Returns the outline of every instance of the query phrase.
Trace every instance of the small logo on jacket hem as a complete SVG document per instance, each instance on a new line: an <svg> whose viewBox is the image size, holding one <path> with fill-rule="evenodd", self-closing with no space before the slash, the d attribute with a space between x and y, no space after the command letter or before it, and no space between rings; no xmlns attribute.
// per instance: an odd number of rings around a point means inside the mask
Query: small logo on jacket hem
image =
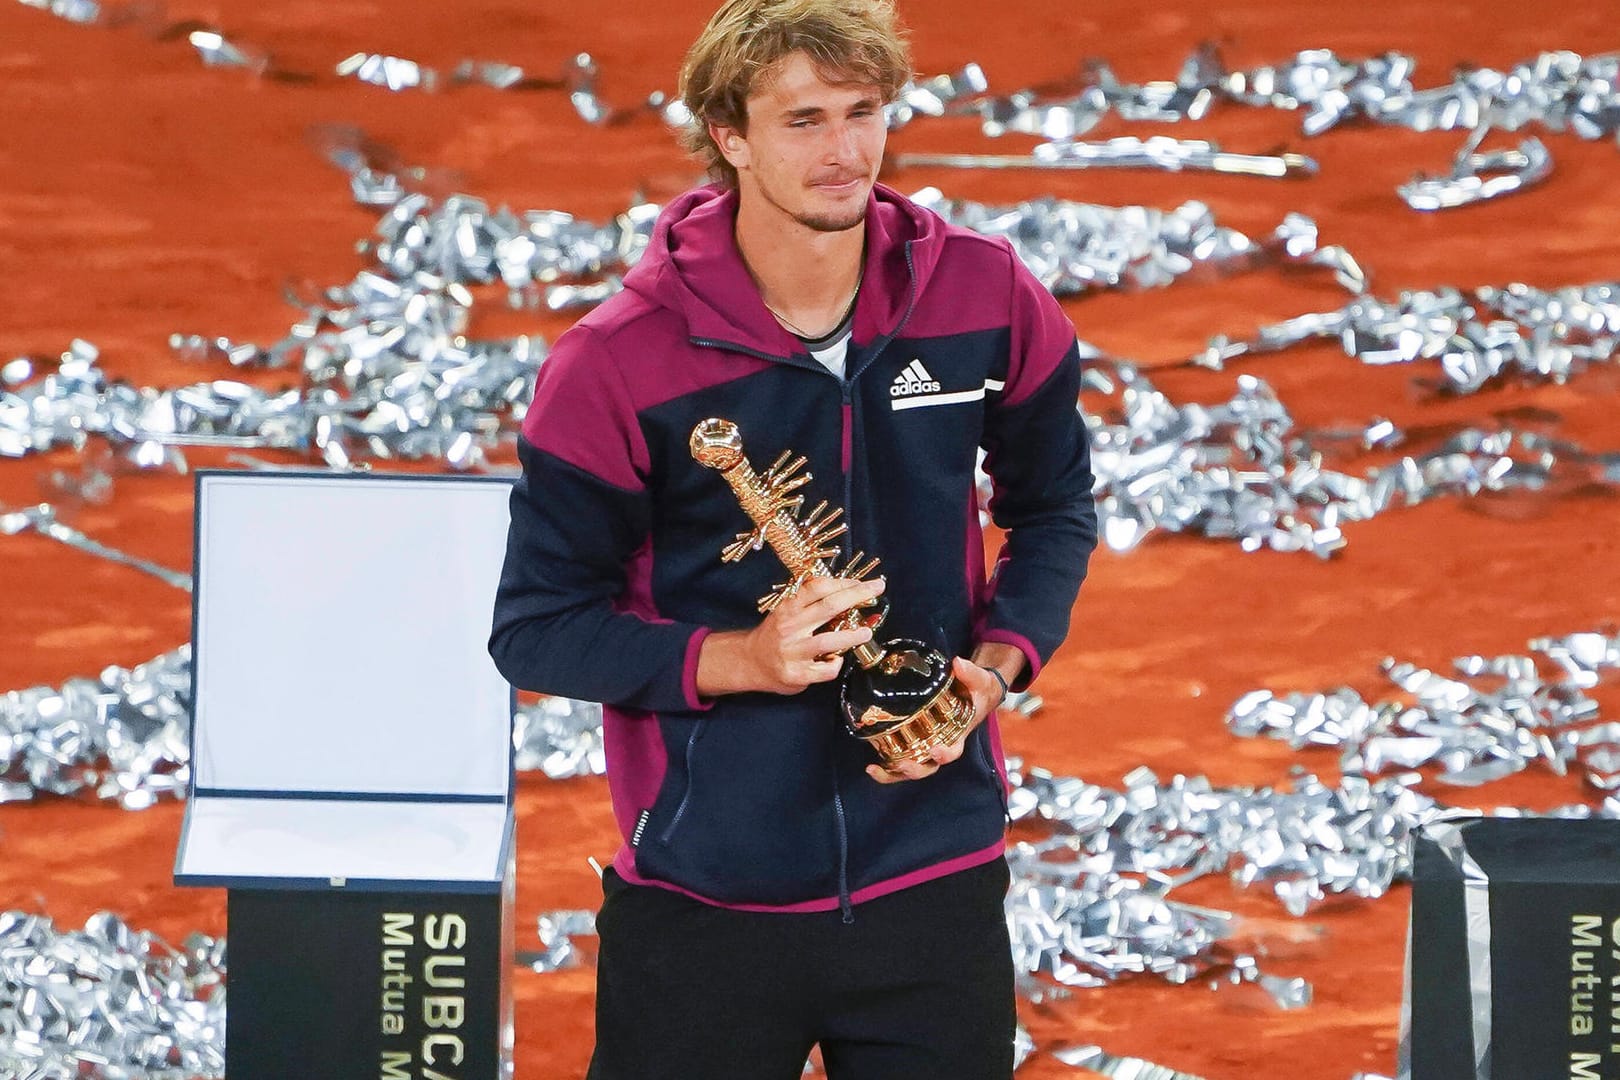
<svg viewBox="0 0 1620 1080"><path fill-rule="evenodd" d="M909 365L891 383L890 391L891 397L904 397L916 394L938 392L942 387L921 363L920 359L913 359Z"/></svg>

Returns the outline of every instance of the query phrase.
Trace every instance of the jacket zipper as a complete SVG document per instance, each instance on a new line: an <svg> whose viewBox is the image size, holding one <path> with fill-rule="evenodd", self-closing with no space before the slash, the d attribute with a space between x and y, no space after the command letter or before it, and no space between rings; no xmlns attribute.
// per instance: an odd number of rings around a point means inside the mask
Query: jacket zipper
<svg viewBox="0 0 1620 1080"><path fill-rule="evenodd" d="M908 284L909 288L907 306L896 326L876 343L858 369L852 371L847 379L842 380L843 402L846 410L852 410L852 396L854 381L872 363L907 324L914 311L916 300L917 288L912 246L914 242L907 240L904 249L908 273ZM844 489L846 521L853 517L853 443L851 434L850 441L849 462L844 471ZM845 556L849 554L849 533L845 533Z"/></svg>
<svg viewBox="0 0 1620 1080"><path fill-rule="evenodd" d="M850 372L847 378L841 379L843 432L842 457L846 521L853 518L853 440L852 427L853 391L855 379L875 360L906 324L914 310L917 290L911 240L905 244L909 289L907 307L895 328L877 342L857 369ZM834 805L837 820L840 858L839 895L843 921L847 925L854 922L853 905L848 883L848 846L847 823L835 761L832 767L834 786ZM852 532L846 532L843 539L843 552L846 559L850 554L853 541Z"/></svg>
<svg viewBox="0 0 1620 1080"><path fill-rule="evenodd" d="M681 800L670 822L660 834L661 843L668 844L689 805L693 787L693 763L696 744L706 728L708 717L698 721L689 737L685 753L686 773L684 790Z"/></svg>
<svg viewBox="0 0 1620 1080"><path fill-rule="evenodd" d="M834 806L838 830L839 850L839 900L843 923L847 925L854 922L853 905L848 882L848 844L847 823L835 764L832 770L834 786Z"/></svg>

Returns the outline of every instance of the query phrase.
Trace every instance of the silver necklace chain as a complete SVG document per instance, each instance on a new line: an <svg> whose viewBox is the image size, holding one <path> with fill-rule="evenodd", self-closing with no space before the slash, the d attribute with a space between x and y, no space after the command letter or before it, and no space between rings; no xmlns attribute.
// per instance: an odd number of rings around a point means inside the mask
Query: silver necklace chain
<svg viewBox="0 0 1620 1080"><path fill-rule="evenodd" d="M814 341L827 335L811 335L795 324L761 297L761 302L774 317L788 330L799 338ZM842 323L858 293L864 277L864 263L858 274L854 289L839 307L840 313L837 324L831 329L835 329Z"/></svg>

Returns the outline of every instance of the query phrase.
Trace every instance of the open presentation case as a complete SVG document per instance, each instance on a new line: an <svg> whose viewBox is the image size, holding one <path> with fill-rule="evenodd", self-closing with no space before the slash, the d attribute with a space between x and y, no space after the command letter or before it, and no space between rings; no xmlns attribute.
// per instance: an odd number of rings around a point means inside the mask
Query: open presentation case
<svg viewBox="0 0 1620 1080"><path fill-rule="evenodd" d="M495 478L288 472L208 472L197 474L191 791L175 869L176 883L228 889L227 1075L233 1080L374 1076L500 1078L512 1072L513 693L485 651L508 523L509 482Z"/></svg>

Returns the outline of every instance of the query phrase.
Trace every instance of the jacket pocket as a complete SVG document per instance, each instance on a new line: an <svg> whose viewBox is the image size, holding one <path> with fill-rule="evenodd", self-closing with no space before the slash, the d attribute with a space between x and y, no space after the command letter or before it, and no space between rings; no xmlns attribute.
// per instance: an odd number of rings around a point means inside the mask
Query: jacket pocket
<svg viewBox="0 0 1620 1080"><path fill-rule="evenodd" d="M835 895L837 888L837 833L826 768L833 739L843 737L832 712L836 689L818 692L815 687L798 696L766 702L763 695L737 695L717 703L712 712L683 724L667 735L668 767L644 839L636 854L636 870L649 878L673 884L717 903L786 904Z"/></svg>
<svg viewBox="0 0 1620 1080"><path fill-rule="evenodd" d="M694 785L693 776L693 769L697 744L705 732L710 719L704 717L695 724L687 742L684 755L685 769L684 785L681 796L669 822L661 832L659 838L661 843L666 845L670 842L687 811L691 800Z"/></svg>

